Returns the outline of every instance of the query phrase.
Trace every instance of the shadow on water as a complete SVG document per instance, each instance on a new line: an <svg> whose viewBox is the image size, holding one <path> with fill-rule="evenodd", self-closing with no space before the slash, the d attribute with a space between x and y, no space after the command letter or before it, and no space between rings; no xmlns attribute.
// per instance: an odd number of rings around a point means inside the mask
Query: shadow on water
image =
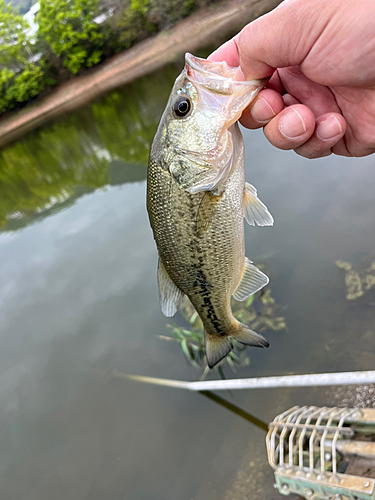
<svg viewBox="0 0 375 500"><path fill-rule="evenodd" d="M266 432L268 431L268 427L267 423L259 419L238 406L237 406L225 399L221 397L210 391L201 391L200 394L202 395L233 413L249 422L258 428L263 430Z"/></svg>

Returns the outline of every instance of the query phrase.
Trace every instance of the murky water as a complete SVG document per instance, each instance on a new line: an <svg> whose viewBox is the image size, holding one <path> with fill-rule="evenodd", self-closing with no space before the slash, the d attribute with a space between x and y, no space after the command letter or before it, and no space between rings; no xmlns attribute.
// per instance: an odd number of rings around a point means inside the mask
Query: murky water
<svg viewBox="0 0 375 500"><path fill-rule="evenodd" d="M200 395L109 378L111 370L190 381L200 375L186 363L177 343L160 341L167 321L160 313L156 281L157 256L145 208L145 178L148 149L174 79L182 65L178 64L111 94L70 115L30 134L0 152L0 339L0 471L2 500L84 500L166 500L187 499L259 500L280 498L273 488L272 472L266 462L263 431ZM369 293L354 303L346 301L344 275L334 264L339 259L356 262L375 251L375 156L362 159L328 158L310 162L293 153L278 151L267 143L260 132L245 131L247 179L257 187L260 196L276 219L274 228L246 228L246 247L249 258L266 260L271 271L271 289L278 303L284 306L288 332L264 332L272 346L267 350L248 349L251 365L238 371L238 376L373 369L375 362L375 298ZM293 404L374 406L375 398L371 387L297 390L261 390L236 393L231 400L266 422Z"/></svg>

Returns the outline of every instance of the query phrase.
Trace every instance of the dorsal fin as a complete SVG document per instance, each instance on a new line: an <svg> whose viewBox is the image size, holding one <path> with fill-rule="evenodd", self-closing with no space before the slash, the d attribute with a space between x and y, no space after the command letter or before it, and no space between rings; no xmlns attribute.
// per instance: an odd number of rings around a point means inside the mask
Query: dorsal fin
<svg viewBox="0 0 375 500"><path fill-rule="evenodd" d="M251 262L248 258L245 257L245 262L242 277L238 286L233 295L234 298L239 301L242 301L249 297L255 293L268 284L269 278L255 266Z"/></svg>

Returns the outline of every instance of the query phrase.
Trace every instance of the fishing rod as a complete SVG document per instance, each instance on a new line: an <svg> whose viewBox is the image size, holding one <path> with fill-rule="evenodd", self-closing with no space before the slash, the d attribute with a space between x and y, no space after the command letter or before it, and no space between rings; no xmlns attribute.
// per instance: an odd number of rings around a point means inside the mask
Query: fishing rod
<svg viewBox="0 0 375 500"><path fill-rule="evenodd" d="M111 375L115 378L126 378L137 381L157 385L183 389L197 392L206 391L257 389L293 387L327 386L346 385L369 384L375 383L375 371L364 371L310 374L306 374L282 376L260 377L237 379L215 380L211 380L191 382L127 374L122 374L114 370Z"/></svg>

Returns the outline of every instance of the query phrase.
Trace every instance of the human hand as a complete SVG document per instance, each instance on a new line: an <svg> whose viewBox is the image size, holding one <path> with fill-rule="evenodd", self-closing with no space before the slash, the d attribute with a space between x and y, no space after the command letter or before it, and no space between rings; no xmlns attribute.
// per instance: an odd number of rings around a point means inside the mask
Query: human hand
<svg viewBox="0 0 375 500"><path fill-rule="evenodd" d="M344 156L363 156L375 153L375 0L285 0L278 8L249 24L237 35L214 52L208 59L216 61L225 61L231 66L239 66L238 79L260 79L271 76L266 88L260 92L256 100L242 115L241 122L245 127L253 129L263 127L267 139L275 146L283 150L293 149L299 154L308 158L317 158L327 156L333 153Z"/></svg>

